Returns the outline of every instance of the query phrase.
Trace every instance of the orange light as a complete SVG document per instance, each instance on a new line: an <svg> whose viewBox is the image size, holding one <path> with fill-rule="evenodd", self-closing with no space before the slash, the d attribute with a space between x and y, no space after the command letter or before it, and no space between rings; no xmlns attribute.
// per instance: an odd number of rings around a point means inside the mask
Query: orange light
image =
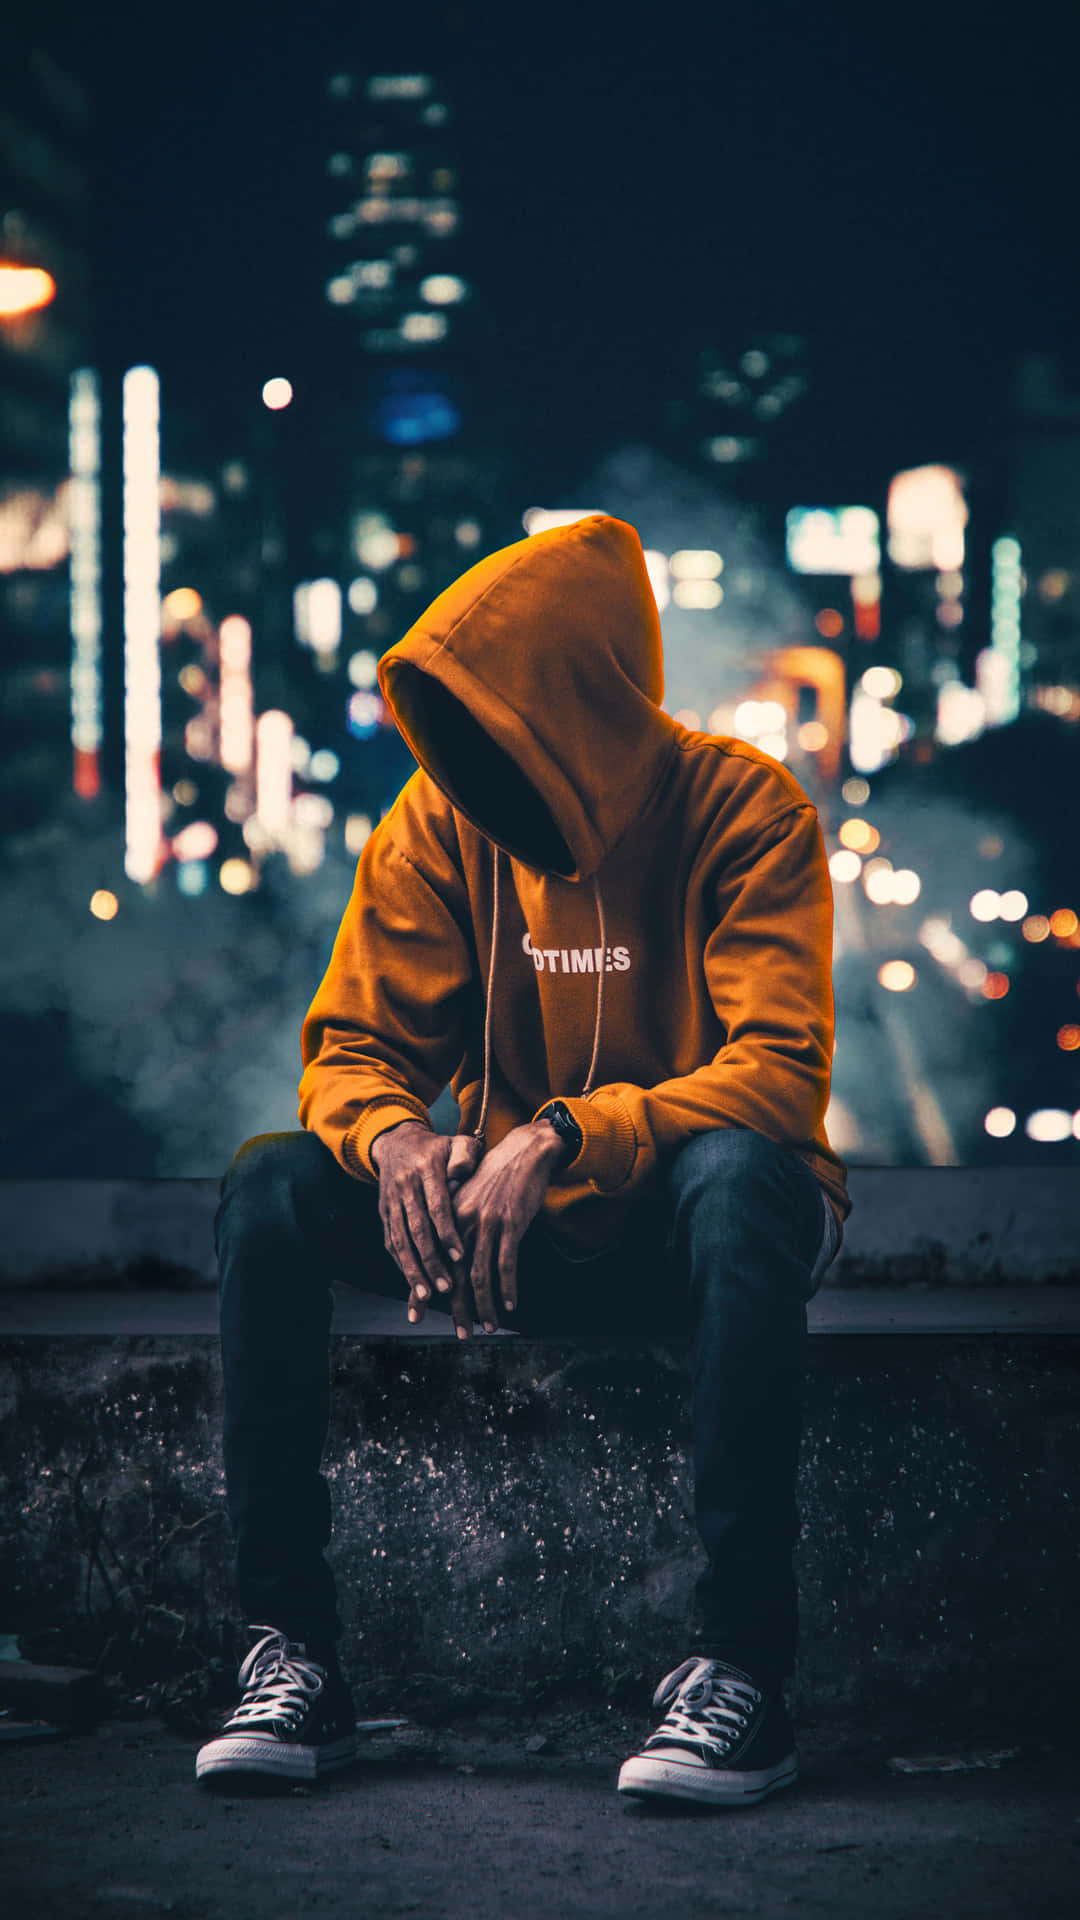
<svg viewBox="0 0 1080 1920"><path fill-rule="evenodd" d="M1072 1051L1080 1049L1080 1026L1073 1024L1066 1024L1059 1029L1056 1038L1058 1047L1063 1050Z"/></svg>
<svg viewBox="0 0 1080 1920"><path fill-rule="evenodd" d="M982 984L981 991L986 998L993 1000L1001 999L1008 993L1010 984L1007 976L999 972L992 972L987 974Z"/></svg>
<svg viewBox="0 0 1080 1920"><path fill-rule="evenodd" d="M19 265L0 260L0 317L14 317L35 311L49 304L55 296L56 284L52 276L43 269Z"/></svg>
<svg viewBox="0 0 1080 1920"><path fill-rule="evenodd" d="M97 797L101 790L101 780L98 754L95 749L84 749L76 747L73 751L73 790L80 799L92 799Z"/></svg>
<svg viewBox="0 0 1080 1920"><path fill-rule="evenodd" d="M198 592L190 588L176 588L165 596L162 607L163 613L180 623L193 618L202 610L203 602Z"/></svg>
<svg viewBox="0 0 1080 1920"><path fill-rule="evenodd" d="M821 610L815 618L815 626L817 630L823 637L832 639L838 637L843 631L844 623L843 618L837 610L830 608L826 608Z"/></svg>
<svg viewBox="0 0 1080 1920"><path fill-rule="evenodd" d="M853 851L863 854L872 853L880 843L880 835L876 829L860 818L849 818L842 823L838 831L838 838L843 846Z"/></svg>
<svg viewBox="0 0 1080 1920"><path fill-rule="evenodd" d="M1080 923L1075 912L1070 909L1058 909L1050 915L1050 930L1056 937L1066 939L1075 934Z"/></svg>

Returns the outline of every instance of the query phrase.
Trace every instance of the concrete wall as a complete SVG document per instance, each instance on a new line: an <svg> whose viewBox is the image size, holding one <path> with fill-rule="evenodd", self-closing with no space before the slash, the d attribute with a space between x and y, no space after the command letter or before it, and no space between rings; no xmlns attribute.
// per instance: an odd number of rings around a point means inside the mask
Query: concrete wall
<svg viewBox="0 0 1080 1920"><path fill-rule="evenodd" d="M1069 1167L853 1168L848 1176L853 1209L846 1226L844 1246L826 1276L826 1287L926 1284L970 1286L1080 1282L1080 1175ZM116 1180L0 1180L0 1287L125 1284L211 1286L217 1281L212 1232L220 1180Z"/></svg>
<svg viewBox="0 0 1080 1920"><path fill-rule="evenodd" d="M692 1522L687 1351L684 1343L404 1342L343 1337L333 1343L334 1412L326 1459L338 1516L333 1551L346 1627L344 1656L372 1708L578 1690L636 1697L681 1658L699 1552ZM1080 1429L1076 1416L1080 1337L818 1336L812 1343L801 1481L803 1644L796 1699L806 1713L948 1698L983 1706L1003 1689L1020 1689L1027 1709L1052 1713L1077 1697ZM220 1380L216 1341L198 1338L10 1339L0 1350L0 1422L8 1474L0 1537L0 1634L54 1628L63 1646L138 1629L149 1674L183 1635L202 1647L217 1645L234 1610L219 1458Z"/></svg>

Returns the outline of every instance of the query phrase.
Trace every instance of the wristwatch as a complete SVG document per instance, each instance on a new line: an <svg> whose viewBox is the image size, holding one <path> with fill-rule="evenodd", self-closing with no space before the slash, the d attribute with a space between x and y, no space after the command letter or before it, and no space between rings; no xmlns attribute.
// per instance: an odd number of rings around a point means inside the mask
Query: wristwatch
<svg viewBox="0 0 1080 1920"><path fill-rule="evenodd" d="M563 1100L556 1099L549 1102L535 1118L549 1120L564 1143L564 1152L561 1164L565 1166L575 1159L584 1147L584 1137L581 1129Z"/></svg>

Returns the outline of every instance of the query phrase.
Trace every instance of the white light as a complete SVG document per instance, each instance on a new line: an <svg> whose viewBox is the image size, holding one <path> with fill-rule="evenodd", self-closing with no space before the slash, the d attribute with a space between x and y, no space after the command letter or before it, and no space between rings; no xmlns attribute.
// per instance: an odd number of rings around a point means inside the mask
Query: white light
<svg viewBox="0 0 1080 1920"><path fill-rule="evenodd" d="M752 700L744 700L736 706L733 718L733 724L735 735L740 738L751 740L760 732L765 730L768 722L761 718L762 703Z"/></svg>
<svg viewBox="0 0 1080 1920"><path fill-rule="evenodd" d="M317 828L324 831L332 824L334 813L332 802L325 795L305 793L296 796L292 803L292 820L298 826L304 829Z"/></svg>
<svg viewBox="0 0 1080 1920"><path fill-rule="evenodd" d="M342 597L339 582L330 578L319 578L309 584L307 607L307 623L309 643L316 653L331 653L340 645L342 632Z"/></svg>
<svg viewBox="0 0 1080 1920"><path fill-rule="evenodd" d="M946 921L936 917L928 917L919 928L919 939L943 966L957 966L965 957L967 949L962 940L952 932Z"/></svg>
<svg viewBox="0 0 1080 1920"><path fill-rule="evenodd" d="M342 305L353 303L355 297L355 289L352 277L348 275L338 275L328 281L325 289L327 299L331 304Z"/></svg>
<svg viewBox="0 0 1080 1920"><path fill-rule="evenodd" d="M986 725L986 705L981 693L964 685L958 680L952 680L938 687L935 736L942 745L956 745L979 736Z"/></svg>
<svg viewBox="0 0 1080 1920"><path fill-rule="evenodd" d="M84 797L93 797L99 783L95 761L103 740L103 696L101 655L102 605L100 439L100 396L98 375L86 367L72 373L69 392L69 462L72 475L70 497L70 605L71 662L70 705L71 737L75 758L75 789Z"/></svg>
<svg viewBox="0 0 1080 1920"><path fill-rule="evenodd" d="M448 329L448 321L443 314L420 312L412 312L403 316L400 325L400 332L403 339L414 341L437 340L445 336Z"/></svg>
<svg viewBox="0 0 1080 1920"><path fill-rule="evenodd" d="M369 689L375 686L377 681L377 657L370 649L362 649L352 655L347 664L348 678L354 686L363 689Z"/></svg>
<svg viewBox="0 0 1080 1920"><path fill-rule="evenodd" d="M876 513L867 507L841 507L837 508L793 508L786 514L786 549L788 564L796 572L811 574L859 575L877 571L880 561L879 522Z"/></svg>
<svg viewBox="0 0 1080 1920"><path fill-rule="evenodd" d="M160 466L158 375L151 367L129 368L123 379L123 513L126 842L124 869L131 880L145 884L158 871L166 851L161 829L161 795L159 771L161 736L160 613Z"/></svg>
<svg viewBox="0 0 1080 1920"><path fill-rule="evenodd" d="M397 534L387 529L377 529L360 535L356 542L357 556L364 565L379 571L389 567L399 556L400 547Z"/></svg>
<svg viewBox="0 0 1080 1920"><path fill-rule="evenodd" d="M786 759L788 747L785 733L767 732L759 736L756 743L760 750L774 758L782 761Z"/></svg>
<svg viewBox="0 0 1080 1920"><path fill-rule="evenodd" d="M372 832L372 822L369 815L362 813L347 816L345 824L345 844L347 852L355 857L359 854Z"/></svg>
<svg viewBox="0 0 1080 1920"><path fill-rule="evenodd" d="M480 526L475 520L467 519L458 523L454 531L455 542L466 548L471 548L477 545L480 541L482 530Z"/></svg>
<svg viewBox="0 0 1080 1920"><path fill-rule="evenodd" d="M338 755L331 750L325 748L318 750L311 755L308 771L308 777L319 782L327 782L336 778L340 770L340 761ZM325 824L330 824L328 818Z"/></svg>
<svg viewBox="0 0 1080 1920"><path fill-rule="evenodd" d="M887 904L892 902L894 897L893 890L894 875L891 869L886 866L875 866L864 871L863 881L865 894L874 904Z"/></svg>
<svg viewBox="0 0 1080 1920"><path fill-rule="evenodd" d="M289 405L293 397L293 390L289 380L276 376L265 383L262 390L262 401L269 410L281 410Z"/></svg>
<svg viewBox="0 0 1080 1920"><path fill-rule="evenodd" d="M981 959L973 956L962 961L956 969L956 976L960 984L974 991L980 991L988 975L989 969Z"/></svg>
<svg viewBox="0 0 1080 1920"><path fill-rule="evenodd" d="M465 282L457 276L446 274L427 275L420 283L419 291L422 298L433 304L440 305L456 303L464 298L467 290Z"/></svg>
<svg viewBox="0 0 1080 1920"><path fill-rule="evenodd" d="M857 879L861 870L862 862L858 854L845 848L832 853L828 863L830 874L833 880L843 883L851 883Z"/></svg>
<svg viewBox="0 0 1080 1920"><path fill-rule="evenodd" d="M884 962L878 970L877 976L879 983L889 991L900 992L910 990L917 982L917 972L910 963L901 959Z"/></svg>
<svg viewBox="0 0 1080 1920"><path fill-rule="evenodd" d="M1007 1107L994 1107L987 1112L984 1119L984 1128L987 1133L996 1138L1005 1138L1010 1136L1016 1128L1016 1113Z"/></svg>
<svg viewBox="0 0 1080 1920"><path fill-rule="evenodd" d="M1020 920L1027 914L1029 906L1027 896L1019 889L1013 889L1001 894L998 909L999 918L1013 923Z"/></svg>
<svg viewBox="0 0 1080 1920"><path fill-rule="evenodd" d="M218 846L218 833L212 823L205 821L194 821L185 827L172 841L172 852L180 862L191 860L201 861L209 858Z"/></svg>
<svg viewBox="0 0 1080 1920"><path fill-rule="evenodd" d="M849 717L849 756L854 767L862 774L875 772L885 765L894 752L898 741L898 723L902 717L883 707L879 701L858 689L852 696Z"/></svg>
<svg viewBox="0 0 1080 1920"><path fill-rule="evenodd" d="M294 733L290 746L290 765L293 771L305 777L313 754L309 742L302 736Z"/></svg>
<svg viewBox="0 0 1080 1920"><path fill-rule="evenodd" d="M678 550L671 555L669 564L671 573L677 579L712 580L723 571L723 558L713 550Z"/></svg>
<svg viewBox="0 0 1080 1920"><path fill-rule="evenodd" d="M887 666L879 665L867 669L861 676L860 684L864 692L881 701L887 700L895 696L902 684L902 677L896 669Z"/></svg>
<svg viewBox="0 0 1080 1920"><path fill-rule="evenodd" d="M644 557L646 568L657 606L658 612L662 612L670 602L671 592L667 557L662 553L652 550L644 550Z"/></svg>
<svg viewBox="0 0 1080 1920"><path fill-rule="evenodd" d="M293 720L282 710L269 710L259 716L256 725L256 814L260 824L275 843L281 844L288 829L292 797L292 775L291 750L293 735Z"/></svg>
<svg viewBox="0 0 1080 1920"><path fill-rule="evenodd" d="M912 869L901 869L895 871L892 877L892 899L894 904L903 905L911 904L919 897L921 890L921 881L919 875Z"/></svg>
<svg viewBox="0 0 1080 1920"><path fill-rule="evenodd" d="M220 694L219 733L221 766L238 775L250 774L254 753L254 699L251 672L251 629L247 619L234 614L222 621L219 634Z"/></svg>
<svg viewBox="0 0 1080 1920"><path fill-rule="evenodd" d="M992 889L981 889L970 899L969 908L972 917L979 922L987 923L998 917L1000 911L1001 897L998 892Z"/></svg>
<svg viewBox="0 0 1080 1920"><path fill-rule="evenodd" d="M334 653L342 641L342 590L335 580L304 580L292 594L292 615L301 647L311 647L312 653Z"/></svg>
<svg viewBox="0 0 1080 1920"><path fill-rule="evenodd" d="M672 593L676 605L686 609L710 609L720 604L724 596L723 589L717 581L710 579L681 579L676 581Z"/></svg>
<svg viewBox="0 0 1080 1920"><path fill-rule="evenodd" d="M1025 1131L1032 1140L1044 1143L1058 1142L1070 1138L1072 1133L1072 1114L1064 1110L1050 1108L1035 1111L1028 1115L1025 1125Z"/></svg>
<svg viewBox="0 0 1080 1920"><path fill-rule="evenodd" d="M604 514L606 510L601 508L552 510L539 507L531 507L522 515L522 524L530 538L553 527L568 525L582 519Z"/></svg>
<svg viewBox="0 0 1080 1920"><path fill-rule="evenodd" d="M378 600L378 590L375 582L367 577L358 577L351 582L348 591L348 602L351 610L358 615L365 615L374 611Z"/></svg>
<svg viewBox="0 0 1080 1920"><path fill-rule="evenodd" d="M934 568L940 572L960 571L964 558L964 530L969 516L958 472L943 466L929 465L896 474L889 487L887 510L889 556L896 566L913 569Z"/></svg>

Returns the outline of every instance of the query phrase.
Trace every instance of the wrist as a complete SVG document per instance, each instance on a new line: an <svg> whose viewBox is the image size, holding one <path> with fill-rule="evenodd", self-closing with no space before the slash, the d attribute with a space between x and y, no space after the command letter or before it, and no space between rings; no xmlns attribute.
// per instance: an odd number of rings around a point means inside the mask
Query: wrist
<svg viewBox="0 0 1080 1920"><path fill-rule="evenodd" d="M429 1133L432 1129L418 1119L407 1119L396 1122L392 1125L387 1127L374 1138L369 1149L369 1156L377 1171L379 1164L379 1152L392 1133L404 1128L415 1128Z"/></svg>
<svg viewBox="0 0 1080 1920"><path fill-rule="evenodd" d="M544 1116L531 1122L531 1131L536 1138L542 1150L544 1157L550 1159L552 1166L558 1167L565 1163L569 1156L569 1147L548 1117Z"/></svg>
<svg viewBox="0 0 1080 1920"><path fill-rule="evenodd" d="M560 1149L554 1164L557 1171L571 1165L582 1153L584 1142L581 1129L563 1100L556 1099L549 1102L535 1117L536 1122L545 1126L556 1136Z"/></svg>

